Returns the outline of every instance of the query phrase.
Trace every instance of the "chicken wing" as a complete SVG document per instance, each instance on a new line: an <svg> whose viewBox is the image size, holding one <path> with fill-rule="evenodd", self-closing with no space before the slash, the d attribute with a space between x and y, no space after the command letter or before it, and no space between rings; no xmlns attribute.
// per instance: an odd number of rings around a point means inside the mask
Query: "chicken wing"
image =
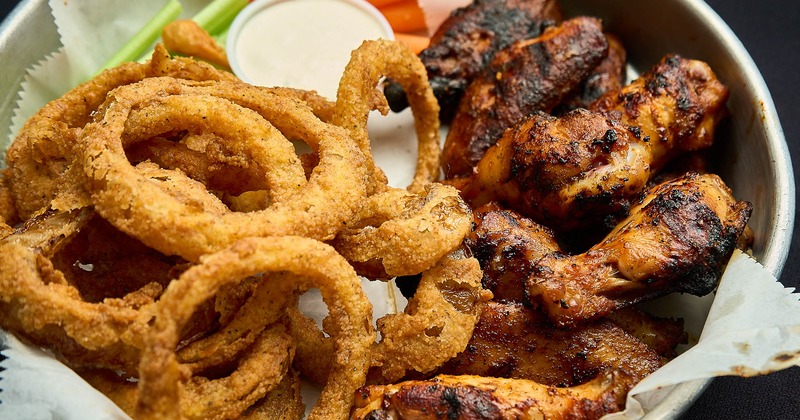
<svg viewBox="0 0 800 420"><path fill-rule="evenodd" d="M575 387L561 388L544 385L529 380L496 378L467 375L454 376L441 375L429 380L419 381L407 381L392 385L376 385L363 387L356 392L356 407L350 419L363 420L437 419L460 420L497 419L597 419L608 413L615 412L623 408L627 392L635 383L632 377L621 371L604 372L591 381Z"/></svg>
<svg viewBox="0 0 800 420"><path fill-rule="evenodd" d="M495 209L485 211L480 208L475 210L475 227L463 243L478 261L483 271L482 283L484 288L489 290L493 293L495 301L507 301L520 302L524 301L524 279L530 276L534 263L549 253L561 251L553 232L547 228L521 216L510 210Z"/></svg>
<svg viewBox="0 0 800 420"><path fill-rule="evenodd" d="M579 17L566 21L558 27L548 28L541 36L528 40L518 41L496 54L493 60L469 86L459 104L448 133L442 153L442 166L447 178L471 175L473 169L489 147L495 144L506 129L533 112L540 111L549 112L582 82L607 54L608 43L597 18Z"/></svg>
<svg viewBox="0 0 800 420"><path fill-rule="evenodd" d="M651 144L651 166L655 172L677 154L708 148L712 144L717 123L728 114L725 105L729 95L729 89L723 85L705 62L686 59L676 55L667 55L651 69L639 78L618 92L608 93L593 103L590 109L618 115L622 122L640 128L642 140Z"/></svg>
<svg viewBox="0 0 800 420"><path fill-rule="evenodd" d="M553 322L562 327L574 325L604 316L612 311L644 300L676 291L702 296L710 292L715 288L723 267L737 243L737 239L743 232L752 210L751 203L735 200L729 189L717 175L688 174L682 177L655 187L606 238L583 254L568 256L557 253L546 255L537 262L525 282L527 295L531 302L541 305Z"/></svg>
<svg viewBox="0 0 800 420"><path fill-rule="evenodd" d="M576 110L557 118L541 113L532 115L505 132L502 138L479 162L470 180L464 183L463 196L476 206L489 201L498 201L528 217L558 231L604 226L608 230L627 214L631 206L638 201L651 176L678 153L705 148L711 145L714 129L724 112L727 90L716 78L706 64L670 55L618 94L604 96L593 105L596 111Z"/></svg>
<svg viewBox="0 0 800 420"><path fill-rule="evenodd" d="M638 381L661 367L665 360L653 349L609 320L603 319L569 330L555 328L542 313L518 303L489 302L484 308L466 349L450 360L437 370L436 374L471 375L525 379L548 385L563 387L577 386L594 378L602 371L623 370Z"/></svg>
<svg viewBox="0 0 800 420"><path fill-rule="evenodd" d="M453 12L442 24L432 36L429 46L418 55L426 68L432 89L440 104L442 121L448 122L452 117L463 93L469 84L493 58L496 53L516 41L538 37L545 27L561 21L562 15L556 0L475 0L470 4ZM399 112L407 106L406 95L397 83L389 82L384 87L385 95L392 110Z"/></svg>
<svg viewBox="0 0 800 420"><path fill-rule="evenodd" d="M626 76L627 52L618 37L607 33L606 37L609 46L607 55L580 84L575 92L573 92L560 104L553 111L553 115L559 115L578 108L589 108L591 104L607 93L619 91L625 84Z"/></svg>

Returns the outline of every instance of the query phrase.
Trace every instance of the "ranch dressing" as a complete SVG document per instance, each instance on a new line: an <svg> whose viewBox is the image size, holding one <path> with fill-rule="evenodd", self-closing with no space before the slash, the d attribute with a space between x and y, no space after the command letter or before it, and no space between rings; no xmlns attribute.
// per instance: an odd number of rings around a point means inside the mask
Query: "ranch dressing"
<svg viewBox="0 0 800 420"><path fill-rule="evenodd" d="M393 35L388 24L380 13L369 4L345 0L271 0L251 3L236 19L232 25L228 41L228 53L234 73L243 80L256 85L269 86L282 86L313 90L330 99L335 100L339 80L350 57L350 53L365 40L383 38L392 39Z"/></svg>

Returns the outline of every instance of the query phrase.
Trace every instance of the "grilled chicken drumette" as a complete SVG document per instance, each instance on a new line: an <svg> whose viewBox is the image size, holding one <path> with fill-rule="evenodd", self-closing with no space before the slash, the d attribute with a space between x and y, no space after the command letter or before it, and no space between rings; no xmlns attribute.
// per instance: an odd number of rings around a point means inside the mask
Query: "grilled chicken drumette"
<svg viewBox="0 0 800 420"><path fill-rule="evenodd" d="M442 152L442 166L447 178L468 176L489 147L495 144L506 129L533 112L540 111L549 112L579 85L607 54L608 43L598 19L586 17L579 17L566 21L558 27L548 28L541 36L528 40L518 41L498 53L482 72L469 86L460 102L446 139Z"/></svg>
<svg viewBox="0 0 800 420"><path fill-rule="evenodd" d="M717 175L699 175L691 173L653 188L625 219L600 242L584 253L570 256L558 253L549 254L538 260L532 269L532 273L526 280L526 297L546 311L550 319L559 326L570 326L601 317L615 310L654 297L677 291L702 296L712 291L750 216L752 206L749 202L736 201L729 189Z"/></svg>
<svg viewBox="0 0 800 420"><path fill-rule="evenodd" d="M502 138L479 162L471 179L462 182L462 193L474 206L490 201L498 201L526 216L557 230L571 230L601 225L609 228L626 215L629 209L639 198L651 176L675 156L683 152L703 149L711 145L715 126L723 114L728 92L705 63L669 55L641 77L617 93L605 95L593 105L594 112L579 109L557 118L541 113L532 115L506 131Z"/></svg>
<svg viewBox="0 0 800 420"><path fill-rule="evenodd" d="M516 41L538 37L545 27L561 21L562 15L556 0L475 0L470 4L453 12L441 25L432 37L429 46L418 55L426 68L432 89L440 104L442 120L446 122L450 120L464 91L470 83L492 59L496 53ZM391 82L385 85L385 93L389 104L393 110L400 111L407 106L405 95L398 84Z"/></svg>

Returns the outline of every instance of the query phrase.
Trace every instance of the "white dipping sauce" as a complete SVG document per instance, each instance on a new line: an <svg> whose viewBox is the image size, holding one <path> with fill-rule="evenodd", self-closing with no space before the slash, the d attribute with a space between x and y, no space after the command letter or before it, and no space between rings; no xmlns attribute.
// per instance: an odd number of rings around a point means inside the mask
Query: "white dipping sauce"
<svg viewBox="0 0 800 420"><path fill-rule="evenodd" d="M335 99L339 81L352 52L366 39L393 38L390 27L383 17L367 3L366 7L347 0L273 0L252 3L253 11L249 12L245 9L232 25L228 41L228 53L234 73L248 83L264 86L282 86L313 90L330 99Z"/></svg>

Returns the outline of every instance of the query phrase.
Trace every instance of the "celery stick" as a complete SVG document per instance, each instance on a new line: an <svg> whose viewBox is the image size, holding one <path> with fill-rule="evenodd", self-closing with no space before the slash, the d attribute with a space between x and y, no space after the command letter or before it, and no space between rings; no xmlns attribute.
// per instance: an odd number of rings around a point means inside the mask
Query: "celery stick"
<svg viewBox="0 0 800 420"><path fill-rule="evenodd" d="M214 0L209 5L204 8L192 18L198 25L214 36L221 35L222 32L226 32L231 23L239 12L248 4L248 0Z"/></svg>
<svg viewBox="0 0 800 420"><path fill-rule="evenodd" d="M103 70L114 67L124 62L138 60L151 46L160 36L164 26L178 17L182 11L182 7L178 0L169 0L165 6L119 51L100 69Z"/></svg>

